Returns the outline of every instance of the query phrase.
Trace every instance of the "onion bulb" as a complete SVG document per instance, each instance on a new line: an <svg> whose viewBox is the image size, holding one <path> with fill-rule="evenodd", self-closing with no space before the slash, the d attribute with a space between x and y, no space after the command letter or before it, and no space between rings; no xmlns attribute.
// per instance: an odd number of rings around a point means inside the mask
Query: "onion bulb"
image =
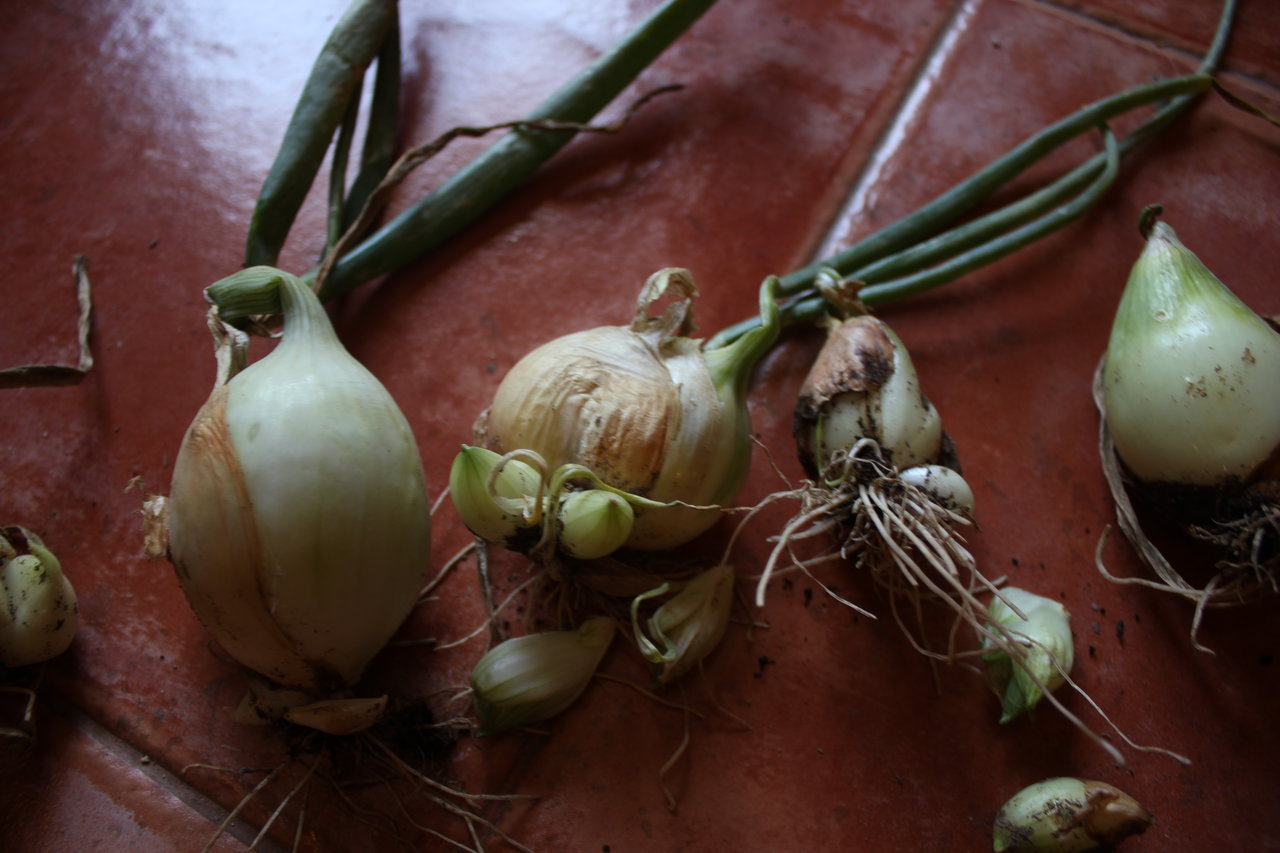
<svg viewBox="0 0 1280 853"><path fill-rule="evenodd" d="M1030 785L1017 793L1001 808L994 821L993 848L996 853L1082 853L1088 851L1110 849L1127 837L1144 832L1154 821L1152 814L1126 793L1107 783L1071 777L1055 777Z"/></svg>
<svg viewBox="0 0 1280 853"><path fill-rule="evenodd" d="M796 491L803 507L782 532L757 586L756 604L763 604L765 586L778 560L789 554L792 541L823 530L831 531L838 542L837 551L890 588L918 598L924 590L953 608L961 619L980 629L984 608L975 595L973 581L985 586L957 529L972 523L973 492L962 476L937 410L924 394L914 364L903 342L882 320L864 313L857 301L845 298L833 273L827 271L819 285L835 309L854 312L845 318L828 318L825 341L800 389L792 426L799 460L812 479ZM926 645L922 639L912 638L919 648Z"/></svg>
<svg viewBox="0 0 1280 853"><path fill-rule="evenodd" d="M866 439L874 441L882 458L902 470L940 461L945 443L940 416L923 392L909 353L894 332L882 321L870 315L857 315L844 320L830 322L825 343L803 383L796 410L794 432L802 465L815 476Z"/></svg>
<svg viewBox="0 0 1280 853"><path fill-rule="evenodd" d="M71 643L78 627L78 604L76 595L58 560L35 534L21 526L0 527L0 666L15 667L42 662L63 653Z"/></svg>
<svg viewBox="0 0 1280 853"><path fill-rule="evenodd" d="M588 685L616 633L614 622L609 617L598 616L588 620L576 629L540 632L506 640L488 651L472 670L471 683L480 722L479 735L485 736L544 721L561 713L573 704Z"/></svg>
<svg viewBox="0 0 1280 853"><path fill-rule="evenodd" d="M692 577L660 605L647 620L647 634L641 627L639 607L644 601L666 595L672 586L669 582L633 599L631 606L633 628L637 644L645 658L652 664L655 682L666 685L699 664L718 647L729 625L736 577L732 567L725 562Z"/></svg>
<svg viewBox="0 0 1280 853"><path fill-rule="evenodd" d="M1105 360L1103 388L1108 424L1118 454L1135 477L1144 482L1216 487L1247 482L1280 447L1280 333L1236 297L1178 239L1172 228L1159 220L1153 224L1144 249L1132 271L1116 313Z"/></svg>
<svg viewBox="0 0 1280 853"><path fill-rule="evenodd" d="M413 434L390 394L340 343L318 299L299 278L270 268L254 267L222 280L205 291L211 302L210 325L219 343L219 375L215 388L189 428L178 452L169 497L149 502L151 551L166 553L197 616L231 657L274 683L320 700L342 698L408 615L425 580L431 533L423 472ZM248 315L279 312L284 316L283 338L272 353L244 368L247 337L226 323Z"/></svg>
<svg viewBox="0 0 1280 853"><path fill-rule="evenodd" d="M761 287L761 325L732 344L705 351L698 340L685 336L691 325L691 303L697 292L688 270L670 268L653 274L642 289L630 325L601 327L567 335L536 348L511 368L475 429L487 447L499 454L526 451L544 459L548 470L571 464L628 500L635 512L632 520L615 511L605 516L616 531L630 520L623 547L656 550L684 545L716 522L720 508L732 502L746 475L752 443L745 394L751 369L776 338L779 326L771 278ZM670 298L662 317L649 316L651 305L665 297Z"/></svg>
<svg viewBox="0 0 1280 853"><path fill-rule="evenodd" d="M983 655L992 683L1002 700L1001 723L1006 723L1034 709L1047 691L1053 691L1064 684L1074 662L1074 646L1068 610L1059 602L1016 587L1005 587L992 601L988 609L993 634L983 638ZM998 636L1006 642L998 645L993 639ZM1015 660L1008 651L1020 652Z"/></svg>
<svg viewBox="0 0 1280 853"><path fill-rule="evenodd" d="M571 491L561 500L558 515L559 532L557 540L560 550L572 557L582 560L591 560L605 557L624 545L634 525L634 510L631 504L619 494L603 489L592 488Z"/></svg>
<svg viewBox="0 0 1280 853"><path fill-rule="evenodd" d="M1159 577L1160 581L1139 580L1196 601L1193 638L1206 606L1238 604L1275 589L1280 562L1280 332L1241 301L1181 243L1171 227L1153 219L1159 207L1144 210L1142 225L1147 241L1130 274L1116 314L1105 356L1095 377L1094 397L1100 412L1100 452L1121 527L1146 565ZM1187 580L1144 533L1129 490L1220 553L1213 578L1204 583Z"/></svg>
<svg viewBox="0 0 1280 853"><path fill-rule="evenodd" d="M450 496L465 526L479 538L517 550L524 550L535 542L538 536L535 525L541 519L543 478L533 467L518 459L504 459L498 454L485 448L463 445L452 463L449 484Z"/></svg>

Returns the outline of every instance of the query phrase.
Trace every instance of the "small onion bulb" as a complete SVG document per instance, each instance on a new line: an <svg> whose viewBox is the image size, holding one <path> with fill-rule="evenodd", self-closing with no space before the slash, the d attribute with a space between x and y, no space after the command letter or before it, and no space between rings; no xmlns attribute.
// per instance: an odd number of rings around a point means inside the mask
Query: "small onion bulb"
<svg viewBox="0 0 1280 853"><path fill-rule="evenodd" d="M944 449L944 433L938 412L923 393L909 353L895 333L882 321L868 314L830 322L827 339L802 386L796 409L794 433L801 462L812 475L824 471L838 454L846 454L865 438L875 441L882 456L901 470L939 461Z"/></svg>
<svg viewBox="0 0 1280 853"><path fill-rule="evenodd" d="M1001 724L1006 723L1034 709L1043 697L1045 690L1053 691L1063 685L1074 663L1074 648L1069 611L1059 602L1017 587L1005 587L991 602L988 609L989 629L997 630L1018 654L1014 657L987 637L983 639L983 655L993 686L1001 696L1002 704Z"/></svg>
<svg viewBox="0 0 1280 853"><path fill-rule="evenodd" d="M1154 821L1152 815L1131 796L1108 783L1071 777L1055 777L1035 783L1018 792L1001 808L994 821L993 848L996 853L1081 853L1112 848L1126 837L1144 832Z"/></svg>
<svg viewBox="0 0 1280 853"><path fill-rule="evenodd" d="M1100 455L1121 528L1145 564L1161 579L1153 585L1197 602L1192 637L1206 606L1238 604L1275 590L1280 561L1280 332L1231 293L1179 240L1170 226L1150 219L1159 207L1144 210L1143 225L1148 240L1130 275L1116 313L1106 354L1094 378L1094 397L1100 413ZM1131 492L1168 521L1184 526L1189 536L1209 543L1220 556L1210 582L1189 581L1146 533Z"/></svg>
<svg viewBox="0 0 1280 853"><path fill-rule="evenodd" d="M480 721L479 735L485 736L548 720L569 708L585 690L609 647L616 632L615 624L610 617L596 616L573 630L539 632L506 640L488 651L472 669L471 684Z"/></svg>
<svg viewBox="0 0 1280 853"><path fill-rule="evenodd" d="M18 526L0 527L0 666L17 667L41 662L61 654L72 642L78 626L78 604L76 594L59 561L34 532Z"/></svg>

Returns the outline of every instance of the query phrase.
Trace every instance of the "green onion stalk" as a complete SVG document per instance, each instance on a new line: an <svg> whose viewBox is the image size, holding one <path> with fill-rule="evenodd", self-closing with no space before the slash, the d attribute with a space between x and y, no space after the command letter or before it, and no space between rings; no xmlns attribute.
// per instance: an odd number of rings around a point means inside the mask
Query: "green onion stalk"
<svg viewBox="0 0 1280 853"><path fill-rule="evenodd" d="M396 0L354 0L317 58L258 199L246 239L245 266L274 264L328 151L333 150L328 205L329 236L323 263L303 274L324 302L413 262L462 231L518 187L583 130L616 129L617 124L600 128L586 125L710 7L716 0L668 0L613 48L573 77L521 120L480 127L463 127L395 156L400 88L398 11ZM375 231L369 228L374 216L403 177L457 136L482 136L505 127L509 131L459 172ZM355 178L345 183L366 72L377 64L364 142Z"/></svg>

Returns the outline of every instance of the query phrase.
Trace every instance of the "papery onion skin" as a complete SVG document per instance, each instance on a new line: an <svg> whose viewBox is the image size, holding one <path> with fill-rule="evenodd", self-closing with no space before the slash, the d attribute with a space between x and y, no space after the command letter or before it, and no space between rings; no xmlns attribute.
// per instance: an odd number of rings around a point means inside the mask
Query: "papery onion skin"
<svg viewBox="0 0 1280 853"><path fill-rule="evenodd" d="M652 275L639 301L635 321L629 326L608 326L572 333L539 346L515 364L504 378L476 429L494 451L531 450L542 456L551 470L568 463L582 464L611 487L657 502L680 502L689 506L637 507L627 548L663 550L687 543L715 523L721 513L704 507L729 505L745 480L750 452L750 424L745 405L745 385L750 369L776 337L778 328L771 281L761 288L762 315L768 317L762 327L722 349L704 352L697 340L681 336L684 311L646 320L643 310L668 287L687 304L697 292L687 271L672 268Z"/></svg>
<svg viewBox="0 0 1280 853"><path fill-rule="evenodd" d="M940 461L946 443L939 415L920 388L920 382L907 349L885 322L866 314L831 322L826 340L802 386L795 412L793 431L800 461L811 476L818 476L838 452L848 452L860 438L875 440L886 459L901 469Z"/></svg>
<svg viewBox="0 0 1280 853"><path fill-rule="evenodd" d="M499 387L489 412L488 434L497 452L528 448L542 455L552 468L571 462L582 464L613 487L657 501L679 500L698 505L713 504L735 492L741 478L729 476L730 455L725 453L731 413L725 411L693 341L676 339L658 352L626 327L604 327L572 334L540 346L515 365ZM706 529L719 517L714 512L675 508L659 515L639 510L628 545L659 549L683 543L689 526Z"/></svg>
<svg viewBox="0 0 1280 853"><path fill-rule="evenodd" d="M352 686L412 609L425 580L430 538L429 512L421 463L411 429L385 387L343 348L318 303L301 281L280 288L286 321L284 338L273 352L216 387L190 427L178 455L165 511L169 555L192 608L224 649L239 662L278 683L324 697Z"/></svg>
<svg viewBox="0 0 1280 853"><path fill-rule="evenodd" d="M1280 445L1280 334L1227 289L1179 240L1170 226L1156 221L1141 256L1134 266L1117 311L1103 370L1103 389L1107 423L1119 457L1142 483L1218 487L1247 482Z"/></svg>
<svg viewBox="0 0 1280 853"><path fill-rule="evenodd" d="M581 463L617 489L648 494L658 482L669 445L682 421L681 390L674 382L659 353L626 327L603 327L571 334L539 346L515 364L499 387L489 412L488 429L502 451L530 448L544 456L552 469L568 462ZM701 391L688 390L690 396L713 391L708 382Z"/></svg>

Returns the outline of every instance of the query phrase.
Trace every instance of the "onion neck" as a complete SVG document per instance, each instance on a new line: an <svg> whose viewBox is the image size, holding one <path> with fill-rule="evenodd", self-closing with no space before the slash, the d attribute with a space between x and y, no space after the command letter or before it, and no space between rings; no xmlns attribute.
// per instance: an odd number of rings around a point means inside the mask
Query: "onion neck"
<svg viewBox="0 0 1280 853"><path fill-rule="evenodd" d="M207 300L216 307L219 318L225 323L233 325L255 315L282 314L288 332L281 346L288 345L290 341L306 342L312 345L338 344L337 336L320 301L311 289L301 278L273 267L257 266L244 269L209 286L205 292Z"/></svg>
<svg viewBox="0 0 1280 853"><path fill-rule="evenodd" d="M775 275L764 279L759 291L759 324L728 344L703 351L703 357L722 402L744 401L749 380L754 367L776 342L782 327L781 317L776 297L779 280Z"/></svg>
<svg viewBox="0 0 1280 853"><path fill-rule="evenodd" d="M703 351L703 359L726 416L732 418L733 458L729 460L729 476L723 482L716 498L722 501L731 499L745 479L751 452L751 427L747 401L747 386L755 366L777 341L782 326L776 295L779 280L775 275L764 279L759 292L759 325L725 346Z"/></svg>

